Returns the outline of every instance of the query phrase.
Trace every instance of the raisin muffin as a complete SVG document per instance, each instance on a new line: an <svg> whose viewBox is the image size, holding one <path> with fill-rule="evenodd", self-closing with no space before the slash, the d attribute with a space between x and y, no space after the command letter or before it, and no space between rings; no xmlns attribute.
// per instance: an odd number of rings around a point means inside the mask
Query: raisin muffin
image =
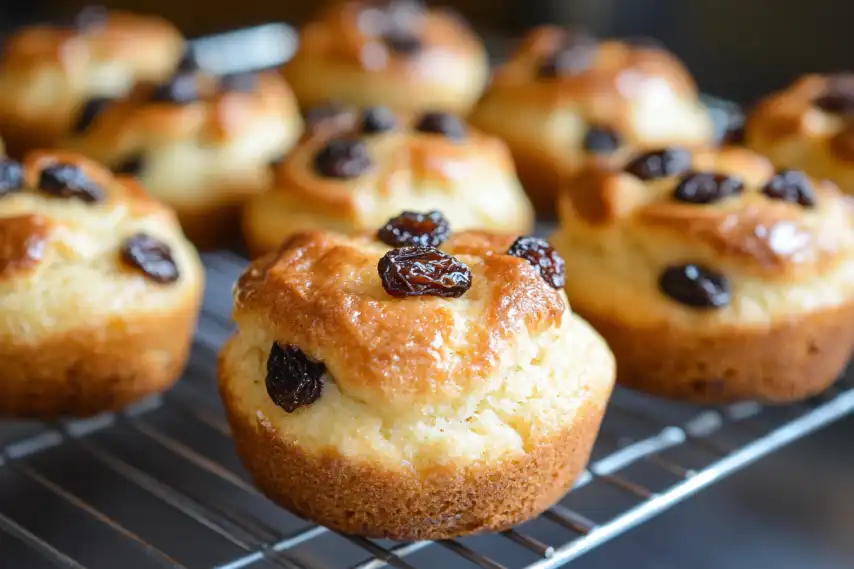
<svg viewBox="0 0 854 569"><path fill-rule="evenodd" d="M275 166L275 181L271 190L251 200L244 213L244 236L251 252L261 254L274 250L290 235L303 229L322 229L356 235L380 225L387 219L405 209L444 211L456 229L479 228L525 234L533 224L533 211L517 179L510 153L502 142L470 128L454 115L436 112L407 117L395 114L385 107L367 107L359 111L324 111L310 123L305 137L283 161Z"/></svg>
<svg viewBox="0 0 854 569"><path fill-rule="evenodd" d="M467 112L483 90L489 71L486 53L480 41L459 17L446 11L426 8L419 0L387 0L383 1L352 1L332 2L300 31L300 47L294 58L285 66L284 71L302 107L309 108L332 101L358 106L387 105L399 110L417 112L436 110L459 113Z"/></svg>
<svg viewBox="0 0 854 569"><path fill-rule="evenodd" d="M0 64L0 128L12 152L18 155L26 149L53 147L84 118L90 102L124 95L137 80L159 81L171 74L185 49L184 39L173 25L161 18L124 12L108 12L89 8L80 13L73 25L43 25L24 28L10 36L5 43Z"/></svg>
<svg viewBox="0 0 854 569"><path fill-rule="evenodd" d="M515 55L497 72L489 89L470 117L472 124L505 140L513 152L522 182L539 212L553 215L560 179L576 172L590 161L609 161L613 154L630 149L649 149L668 144L702 146L714 140L714 126L705 106L699 101L696 87L691 77L678 60L664 49L652 45L609 41L598 42L585 34L548 26L535 29L525 38Z"/></svg>
<svg viewBox="0 0 854 569"><path fill-rule="evenodd" d="M615 362L605 343L585 322L572 313L561 287L564 277L562 260L546 241L531 237L518 238L481 231L450 234L441 219L425 224L403 214L372 235L353 237L311 230L292 236L277 252L256 261L238 281L234 316L239 328L220 353L219 384L240 456L260 488L272 499L302 516L345 533L402 540L443 539L482 531L501 530L537 515L568 491L586 463L613 386Z"/></svg>
<svg viewBox="0 0 854 569"><path fill-rule="evenodd" d="M758 104L750 114L745 129L745 144L769 157L778 167L802 169L811 176L832 180L846 193L854 195L854 73L834 75L812 75L803 77L787 88L769 96Z"/></svg>
<svg viewBox="0 0 854 569"><path fill-rule="evenodd" d="M617 357L620 383L651 393L698 402L722 402L746 399L780 402L797 400L821 391L833 383L851 355L854 335L854 219L851 203L829 182L817 182L798 170L776 170L767 159L744 148L694 151L672 147L641 154L612 169L589 168L568 183L560 201L560 229L553 241L566 260L567 273L581 277L567 281L566 290L575 310L605 337Z"/></svg>
<svg viewBox="0 0 854 569"><path fill-rule="evenodd" d="M177 379L185 363L201 297L203 274L198 256L185 239L172 212L151 198L130 178L114 177L108 170L75 154L38 152L28 155L23 164L7 159L0 160L0 362L0 415L51 417L61 415L83 416L118 408L148 394L167 388Z"/></svg>
<svg viewBox="0 0 854 569"><path fill-rule="evenodd" d="M251 196L266 189L273 181L269 163L280 158L298 138L303 126L291 90L276 72L252 73L214 77L190 70L178 72L161 84L139 84L126 98L91 109L88 119L64 145L104 163L118 172L135 175L153 195L175 209L187 235L199 248L210 249L231 244L238 235L240 212L244 202Z"/></svg>

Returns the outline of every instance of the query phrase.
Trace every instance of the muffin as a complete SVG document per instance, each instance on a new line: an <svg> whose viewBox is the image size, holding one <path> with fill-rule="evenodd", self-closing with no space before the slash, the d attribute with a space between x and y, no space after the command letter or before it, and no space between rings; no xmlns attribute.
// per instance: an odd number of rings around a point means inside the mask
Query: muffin
<svg viewBox="0 0 854 569"><path fill-rule="evenodd" d="M148 196L131 178L114 177L107 169L74 154L37 152L29 154L23 164L7 159L0 160L0 362L0 415L26 417L84 416L117 409L144 396L168 388L177 379L185 364L201 298L203 275L198 256L184 238L172 212Z"/></svg>
<svg viewBox="0 0 854 569"><path fill-rule="evenodd" d="M590 162L607 162L615 160L612 155L639 149L651 149L662 145L677 144L693 147L710 143L714 137L714 126L705 106L699 101L696 87L690 75L675 57L661 48L652 45L609 41L598 42L585 34L547 26L535 29L524 39L519 49L504 66L497 71L491 86L470 117L472 124L505 140L512 150L522 182L539 212L553 215L560 180L575 173Z"/></svg>
<svg viewBox="0 0 854 569"><path fill-rule="evenodd" d="M95 10L90 8L80 13L73 25L43 25L24 28L7 38L0 63L0 128L12 153L19 155L27 149L54 147L85 118L88 106L106 98L114 98L124 94L139 80L159 81L171 74L185 49L184 40L175 27L163 19L124 12Z"/></svg>
<svg viewBox="0 0 854 569"><path fill-rule="evenodd" d="M295 234L275 253L254 262L236 285L234 314L239 330L225 345L219 359L220 389L240 456L260 489L269 497L299 515L344 533L401 540L442 539L478 532L505 529L539 514L569 490L586 463L613 386L614 361L602 338L572 312L560 287L564 278L562 262L548 243L532 237L518 238L480 231L449 235L432 226L397 222L375 234L352 237L317 231Z"/></svg>
<svg viewBox="0 0 854 569"><path fill-rule="evenodd" d="M107 104L91 112L88 123L66 141L65 146L106 164L118 172L136 176L153 195L175 209L186 234L201 249L211 249L232 244L238 236L240 212L245 200L269 187L273 178L268 163L280 158L298 138L303 126L290 88L276 72L251 73L214 77L193 71L180 71L161 84L139 84L126 99Z"/></svg>
<svg viewBox="0 0 854 569"><path fill-rule="evenodd" d="M436 112L407 117L394 114L386 107L367 107L361 111L319 110L309 124L306 135L289 155L275 167L275 180L271 190L252 199L245 210L243 222L244 236L251 252L261 254L274 250L290 235L304 229L323 229L349 234L359 234L377 227L402 210L444 211L454 229L482 228L525 234L533 224L533 212L517 179L510 153L502 142L470 128L454 115Z"/></svg>
<svg viewBox="0 0 854 569"><path fill-rule="evenodd" d="M284 71L304 109L335 101L353 106L386 105L402 111L417 112L432 110L460 113L468 111L483 90L489 71L486 53L480 41L460 18L446 11L426 8L420 1L412 0L332 2L300 31L300 46L294 58L285 66Z"/></svg>
<svg viewBox="0 0 854 569"><path fill-rule="evenodd" d="M854 194L854 74L812 75L803 77L787 88L769 96L758 104L749 116L744 133L746 145L770 158L778 167L802 169L811 176L833 180L846 194Z"/></svg>
<svg viewBox="0 0 854 569"><path fill-rule="evenodd" d="M854 223L851 204L832 183L817 181L796 170L776 170L767 159L744 148L694 151L671 147L634 156L617 169L589 168L568 182L560 200L560 229L553 241L566 260L567 273L580 276L567 282L566 290L574 309L601 333L616 354L620 383L646 392L682 400L711 403L750 399L774 403L793 401L821 392L835 381L848 360L854 344Z"/></svg>

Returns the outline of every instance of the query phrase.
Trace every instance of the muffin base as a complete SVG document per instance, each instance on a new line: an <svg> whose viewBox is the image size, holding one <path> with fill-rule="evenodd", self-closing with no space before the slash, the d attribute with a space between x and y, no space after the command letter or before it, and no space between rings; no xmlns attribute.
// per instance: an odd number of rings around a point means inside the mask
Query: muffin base
<svg viewBox="0 0 854 569"><path fill-rule="evenodd" d="M168 314L139 316L130 318L116 318L99 326L84 327L54 335L32 344L23 344L10 337L0 337L0 416L51 418L61 416L82 417L119 409L143 397L170 388L179 377L186 363L197 316L197 307L193 305Z"/></svg>
<svg viewBox="0 0 854 569"><path fill-rule="evenodd" d="M696 330L672 326L644 327L629 325L614 318L588 311L578 299L572 299L573 310L590 323L605 339L616 356L618 383L637 390L672 399L706 404L725 403L742 400L756 400L768 403L785 403L804 399L822 392L836 382L848 362L854 348L854 301L842 306L793 317L768 327L729 327L712 330Z"/></svg>
<svg viewBox="0 0 854 569"><path fill-rule="evenodd" d="M464 467L438 467L429 471L391 470L366 458L358 461L343 456L334 449L310 451L286 439L267 421L239 408L220 380L221 390L238 453L260 489L272 500L301 516L338 531L375 538L386 538L403 541L453 538L474 533L503 530L539 515L569 490L586 465L610 395L610 381L605 389L589 393L573 423L557 434L541 440L524 454L509 460L487 464L477 463Z"/></svg>
<svg viewBox="0 0 854 569"><path fill-rule="evenodd" d="M527 195L540 219L554 220L556 218L557 200L561 184L561 176L558 170L558 164L541 152L535 152L527 148L523 149L514 144L511 148L517 170L517 174Z"/></svg>

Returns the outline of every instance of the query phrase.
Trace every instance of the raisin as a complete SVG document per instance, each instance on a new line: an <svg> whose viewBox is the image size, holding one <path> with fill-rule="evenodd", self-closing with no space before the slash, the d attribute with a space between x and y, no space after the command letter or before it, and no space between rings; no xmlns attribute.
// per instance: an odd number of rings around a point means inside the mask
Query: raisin
<svg viewBox="0 0 854 569"><path fill-rule="evenodd" d="M666 267L659 279L659 287L662 293L681 304L695 308L707 309L724 307L731 302L731 287L726 277L704 266L697 264L685 264Z"/></svg>
<svg viewBox="0 0 854 569"><path fill-rule="evenodd" d="M694 173L684 176L674 191L673 200L695 204L706 204L715 202L734 195L740 194L744 188L743 182L738 177L717 173Z"/></svg>
<svg viewBox="0 0 854 569"><path fill-rule="evenodd" d="M171 103L181 105L195 102L199 97L198 87L196 77L192 73L182 72L175 75L166 82L156 86L151 95L151 100L157 102Z"/></svg>
<svg viewBox="0 0 854 569"><path fill-rule="evenodd" d="M556 50L542 59L539 64L536 75L541 78L552 78L576 75L585 71L590 67L595 56L597 44L595 38L581 32L568 32Z"/></svg>
<svg viewBox="0 0 854 569"><path fill-rule="evenodd" d="M383 41L386 46L391 52L405 56L414 56L421 52L423 48L423 42L418 36L409 31L397 29L388 32L383 35Z"/></svg>
<svg viewBox="0 0 854 569"><path fill-rule="evenodd" d="M178 268L172 256L171 250L168 245L156 238L144 233L137 233L124 241L121 248L121 257L124 262L140 271L152 280L159 283L171 283L177 281L180 276Z"/></svg>
<svg viewBox="0 0 854 569"><path fill-rule="evenodd" d="M434 211L425 214L411 211L405 211L390 220L377 232L377 238L384 243L393 247L413 246L432 247L437 247L447 240L450 234L450 227L448 222L440 212Z"/></svg>
<svg viewBox="0 0 854 569"><path fill-rule="evenodd" d="M82 134L91 126L94 121L109 105L113 100L105 97L97 97L88 100L84 105L71 131L75 134Z"/></svg>
<svg viewBox="0 0 854 569"><path fill-rule="evenodd" d="M583 148L587 151L596 154L610 154L617 150L621 144L621 136L615 131L607 127L593 125L588 130L582 142Z"/></svg>
<svg viewBox="0 0 854 569"><path fill-rule="evenodd" d="M105 197L103 190L92 181L80 167L75 164L67 163L56 163L47 167L41 172L38 187L43 192L52 196L63 198L76 198L88 203L101 202Z"/></svg>
<svg viewBox="0 0 854 569"><path fill-rule="evenodd" d="M366 145L362 141L358 140L340 138L329 141L326 146L319 151L315 157L314 162L316 171L324 177L342 179L349 179L357 177L372 167L372 162Z"/></svg>
<svg viewBox="0 0 854 569"><path fill-rule="evenodd" d="M421 132L444 135L446 137L455 140L460 140L465 139L467 134L465 124L455 115L442 112L428 112L423 115L416 124L415 129Z"/></svg>
<svg viewBox="0 0 854 569"><path fill-rule="evenodd" d="M393 112L389 108L382 106L376 106L363 109L360 130L363 134L373 134L385 132L392 130L396 127L396 118Z"/></svg>
<svg viewBox="0 0 854 569"><path fill-rule="evenodd" d="M267 362L266 386L268 395L274 403L288 413L292 413L301 407L310 405L320 398L323 388L323 382L322 378L326 371L326 366L321 362L314 361L307 357L304 352L294 345L282 345L274 341Z"/></svg>
<svg viewBox="0 0 854 569"><path fill-rule="evenodd" d="M781 170L762 188L762 193L768 197L773 199L777 199L799 204L805 207L812 207L816 204L812 185L804 172L799 170Z"/></svg>
<svg viewBox="0 0 854 569"><path fill-rule="evenodd" d="M549 286L558 290L565 285L565 264L562 258L549 242L540 238L532 236L523 236L516 239L508 250L507 254L529 261Z"/></svg>
<svg viewBox="0 0 854 569"><path fill-rule="evenodd" d="M837 114L847 115L854 114L854 74L840 74L829 77L822 93L814 99L813 104L817 107L827 112Z"/></svg>
<svg viewBox="0 0 854 569"><path fill-rule="evenodd" d="M14 160L7 158L0 158L0 197L16 192L22 189L24 184L24 175L22 165Z"/></svg>
<svg viewBox="0 0 854 569"><path fill-rule="evenodd" d="M683 174L689 171L691 167L691 153L683 148L667 148L646 153L636 157L625 167L625 171L643 180L649 180L679 175Z"/></svg>
<svg viewBox="0 0 854 569"><path fill-rule="evenodd" d="M259 82L257 74L248 72L242 73L235 73L222 76L219 83L220 89L225 92L230 92L251 93L255 91Z"/></svg>
<svg viewBox="0 0 854 569"><path fill-rule="evenodd" d="M378 270L384 290L390 295L399 298L414 296L434 296L452 298L458 298L468 291L472 283L472 275L470 269L463 263L455 258L432 247L413 246L394 249L385 254L378 263Z"/></svg>
<svg viewBox="0 0 854 569"><path fill-rule="evenodd" d="M144 160L143 155L141 153L128 156L128 157L120 162L113 170L115 174L129 175L139 177L144 166Z"/></svg>

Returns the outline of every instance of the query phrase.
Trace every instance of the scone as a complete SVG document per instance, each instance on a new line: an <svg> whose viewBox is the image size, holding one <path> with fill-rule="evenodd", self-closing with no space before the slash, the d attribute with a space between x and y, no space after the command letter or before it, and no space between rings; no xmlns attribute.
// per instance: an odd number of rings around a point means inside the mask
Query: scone
<svg viewBox="0 0 854 569"><path fill-rule="evenodd" d="M0 159L0 374L0 415L25 417L84 416L117 409L144 396L170 387L184 368L201 298L203 275L198 255L184 238L172 212L148 196L131 178L117 177L93 162L69 153L31 153L22 164L9 159Z"/></svg>
<svg viewBox="0 0 854 569"><path fill-rule="evenodd" d="M240 456L264 494L299 515L342 532L401 540L442 539L484 531L505 529L539 514L569 490L587 461L614 383L614 359L600 336L572 312L560 287L564 278L562 262L547 242L529 237L515 238L486 232L462 232L450 236L432 227L395 222L372 236L349 237L318 231L303 232L290 238L278 252L256 261L238 281L234 316L239 329L219 354L220 389Z"/></svg>
<svg viewBox="0 0 854 569"><path fill-rule="evenodd" d="M91 106L100 104L103 100L123 95L139 80L159 81L171 74L185 49L184 40L175 27L161 18L116 11L107 12L90 8L80 13L74 26L47 25L28 27L14 33L5 41L0 68L0 129L10 149L16 156L29 149L53 147L85 120Z"/></svg>
<svg viewBox="0 0 854 569"><path fill-rule="evenodd" d="M854 341L854 209L832 183L815 181L798 170L776 170L766 158L740 147L691 152L673 147L634 156L618 168L607 170L590 168L568 182L560 201L560 231L552 240L564 257L569 278L565 287L574 309L605 337L617 357L619 381L633 388L677 399L710 403L749 399L778 403L796 400L821 392L835 381L851 355Z"/></svg>
<svg viewBox="0 0 854 569"><path fill-rule="evenodd" d="M522 182L539 212L554 215L560 179L574 173L592 161L612 161L613 155L639 149L650 149L667 144L679 144L691 147L705 145L714 139L714 127L706 108L699 100L696 87L690 75L674 56L660 48L613 41L599 42L584 34L548 26L535 29L525 38L517 52L496 74L490 87L470 117L472 124L505 140L513 152Z"/></svg>
<svg viewBox="0 0 854 569"><path fill-rule="evenodd" d="M127 98L104 106L92 114L88 123L65 142L65 146L102 162L119 172L136 176L153 195L175 209L186 234L201 249L211 249L232 244L239 235L240 210L248 198L268 188L272 181L270 162L281 158L298 138L302 128L302 122L291 90L276 72L252 73L215 77L192 71L180 71L161 84L139 84Z"/></svg>
<svg viewBox="0 0 854 569"><path fill-rule="evenodd" d="M402 210L444 211L454 229L482 228L515 233L527 233L533 225L533 211L517 179L510 153L502 142L470 128L455 115L433 112L407 118L393 113L386 107L367 107L360 111L328 110L312 119L306 135L284 161L275 166L275 181L271 190L250 201L244 213L243 225L245 241L255 255L275 250L290 234L307 229L323 229L349 234L357 234L377 227Z"/></svg>
<svg viewBox="0 0 854 569"><path fill-rule="evenodd" d="M802 169L812 176L834 181L844 193L854 194L854 74L812 75L803 77L787 88L769 96L758 104L750 114L745 129L745 144L768 157L780 168Z"/></svg>
<svg viewBox="0 0 854 569"><path fill-rule="evenodd" d="M295 56L283 69L302 107L308 108L334 101L356 106L386 105L401 111L421 112L429 110L463 113L469 110L483 90L489 71L486 53L479 39L459 17L438 9L429 10L418 0L344 1L331 3L300 31L300 46Z"/></svg>

